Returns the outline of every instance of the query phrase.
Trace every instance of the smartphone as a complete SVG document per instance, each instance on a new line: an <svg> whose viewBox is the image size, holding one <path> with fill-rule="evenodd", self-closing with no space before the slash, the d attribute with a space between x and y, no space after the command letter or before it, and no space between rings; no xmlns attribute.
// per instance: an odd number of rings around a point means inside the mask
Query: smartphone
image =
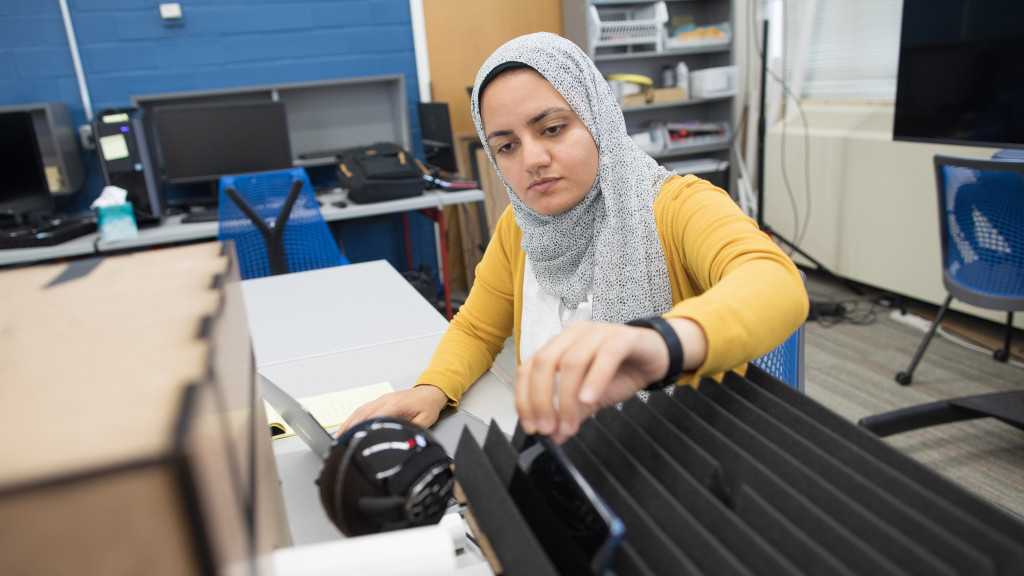
<svg viewBox="0 0 1024 576"><path fill-rule="evenodd" d="M557 444L545 436L536 435L527 437L517 459L518 473L514 475L510 492L536 532L540 529L544 534L537 534L549 557L561 573L579 573L582 568L595 575L607 574L625 533L624 524L594 490ZM545 508L542 515L537 513L538 497ZM528 486L516 485L525 482Z"/></svg>

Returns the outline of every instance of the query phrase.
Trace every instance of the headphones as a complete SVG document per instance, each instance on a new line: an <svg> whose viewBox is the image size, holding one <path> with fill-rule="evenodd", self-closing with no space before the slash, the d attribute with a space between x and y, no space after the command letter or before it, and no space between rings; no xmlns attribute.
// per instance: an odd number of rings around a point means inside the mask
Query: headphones
<svg viewBox="0 0 1024 576"><path fill-rule="evenodd" d="M345 432L335 443L325 461L318 483L321 501L328 516L344 535L351 537L404 528L435 524L442 518L454 488L454 478L450 459L441 445L423 428L403 419L391 417L380 417L364 421Z"/></svg>

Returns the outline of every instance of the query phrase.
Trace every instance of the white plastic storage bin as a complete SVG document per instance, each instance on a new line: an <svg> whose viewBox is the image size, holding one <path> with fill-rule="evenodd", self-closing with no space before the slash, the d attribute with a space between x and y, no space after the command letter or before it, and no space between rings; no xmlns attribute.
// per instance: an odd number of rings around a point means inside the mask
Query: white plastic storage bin
<svg viewBox="0 0 1024 576"><path fill-rule="evenodd" d="M707 157L696 158L662 163L663 165L668 170L681 175L691 174L703 176L727 170L730 166L730 161Z"/></svg>
<svg viewBox="0 0 1024 576"><path fill-rule="evenodd" d="M728 122L703 123L699 122L686 122L682 123L670 123L665 126L665 149L670 151L729 143L731 138L730 126Z"/></svg>
<svg viewBox="0 0 1024 576"><path fill-rule="evenodd" d="M691 72L690 77L690 90L693 98L707 98L736 95L738 89L737 80L738 66L724 66L722 67L708 68Z"/></svg>
<svg viewBox="0 0 1024 576"><path fill-rule="evenodd" d="M715 46L727 46L732 40L731 25L726 22L701 26L695 26L674 30L664 29L664 50L679 50L695 48L709 48Z"/></svg>
<svg viewBox="0 0 1024 576"><path fill-rule="evenodd" d="M592 51L602 47L644 45L654 45L656 51L661 51L664 36L662 31L668 20L667 8L663 1L635 7L601 7L591 4L589 8L589 41Z"/></svg>
<svg viewBox="0 0 1024 576"><path fill-rule="evenodd" d="M641 150L649 154L656 154L664 151L666 146L666 130L662 127L655 127L645 131L630 134L631 138Z"/></svg>

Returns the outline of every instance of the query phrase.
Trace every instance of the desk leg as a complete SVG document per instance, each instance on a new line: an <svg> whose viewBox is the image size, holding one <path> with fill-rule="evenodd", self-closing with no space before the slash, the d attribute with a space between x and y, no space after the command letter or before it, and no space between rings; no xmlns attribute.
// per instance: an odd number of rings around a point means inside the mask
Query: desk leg
<svg viewBox="0 0 1024 576"><path fill-rule="evenodd" d="M402 211L401 216L404 236L406 260L407 264L406 271L414 271L412 249L409 231L408 214Z"/></svg>
<svg viewBox="0 0 1024 576"><path fill-rule="evenodd" d="M478 216L480 223L481 235L482 243L486 245L490 238L489 231L489 227L487 217L485 201L476 202L478 210Z"/></svg>
<svg viewBox="0 0 1024 576"><path fill-rule="evenodd" d="M419 211L438 224L440 232L439 234L440 252L440 263L443 276L443 284L446 313L446 319L451 320L453 316L451 299L449 265L447 253L446 228L445 220L443 210L434 208L430 208Z"/></svg>

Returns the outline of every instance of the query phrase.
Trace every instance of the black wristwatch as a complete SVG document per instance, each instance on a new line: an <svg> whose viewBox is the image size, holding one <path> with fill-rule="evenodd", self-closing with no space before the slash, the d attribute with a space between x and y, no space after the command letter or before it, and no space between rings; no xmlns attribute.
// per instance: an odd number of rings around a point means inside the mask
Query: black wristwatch
<svg viewBox="0 0 1024 576"><path fill-rule="evenodd" d="M667 374L662 380L650 384L645 388L649 390L674 385L683 374L683 368L684 352L682 344L675 331L665 319L659 316L652 316L633 320L626 323L626 325L653 329L664 339L669 352L669 366Z"/></svg>

